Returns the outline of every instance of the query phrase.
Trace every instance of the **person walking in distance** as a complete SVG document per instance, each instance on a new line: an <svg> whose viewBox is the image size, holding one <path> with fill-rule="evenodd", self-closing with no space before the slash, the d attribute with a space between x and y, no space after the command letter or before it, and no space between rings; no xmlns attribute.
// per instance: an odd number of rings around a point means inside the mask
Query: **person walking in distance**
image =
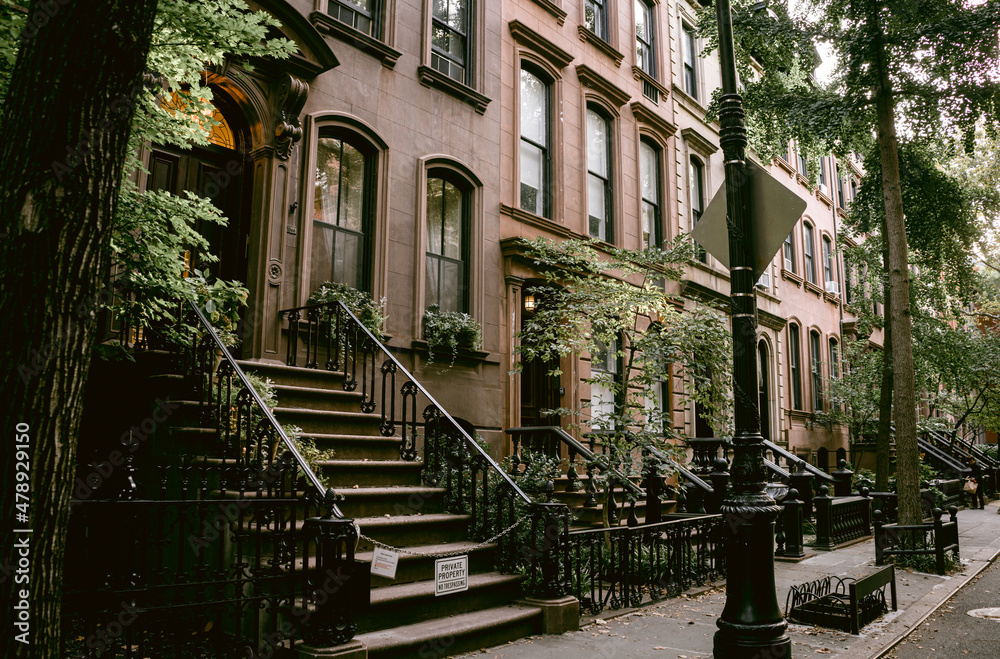
<svg viewBox="0 0 1000 659"><path fill-rule="evenodd" d="M975 492L970 493L970 497L972 501L970 507L973 508L984 509L985 500L984 496L983 477L982 470L978 462L974 457L969 457L970 476L977 485ZM978 501L978 507L976 504Z"/></svg>

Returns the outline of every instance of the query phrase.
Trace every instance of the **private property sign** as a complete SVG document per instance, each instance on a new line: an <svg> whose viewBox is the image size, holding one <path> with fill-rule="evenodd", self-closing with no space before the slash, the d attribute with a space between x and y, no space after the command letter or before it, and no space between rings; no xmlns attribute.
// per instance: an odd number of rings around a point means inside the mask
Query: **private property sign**
<svg viewBox="0 0 1000 659"><path fill-rule="evenodd" d="M435 596L443 595L468 590L468 555L439 559L435 560Z"/></svg>

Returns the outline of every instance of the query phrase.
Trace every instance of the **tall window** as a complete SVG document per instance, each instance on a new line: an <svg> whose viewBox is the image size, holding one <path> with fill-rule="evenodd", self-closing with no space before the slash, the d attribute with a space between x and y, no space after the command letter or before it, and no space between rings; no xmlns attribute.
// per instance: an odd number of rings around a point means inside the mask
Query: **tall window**
<svg viewBox="0 0 1000 659"><path fill-rule="evenodd" d="M795 264L795 257L793 239L793 232L790 232L786 238L783 245L784 269L793 273L796 271Z"/></svg>
<svg viewBox="0 0 1000 659"><path fill-rule="evenodd" d="M370 248L374 202L369 190L373 187L375 156L366 154L344 139L320 135L318 139L312 238L310 283L313 290L326 281L336 281L361 290L369 290Z"/></svg>
<svg viewBox="0 0 1000 659"><path fill-rule="evenodd" d="M813 228L810 224L804 224L804 257L805 275L808 282L816 284L816 271L814 259Z"/></svg>
<svg viewBox="0 0 1000 659"><path fill-rule="evenodd" d="M468 278L471 192L448 179L431 174L427 179L426 222L427 232L425 298L427 306L438 304L442 311L468 312Z"/></svg>
<svg viewBox="0 0 1000 659"><path fill-rule="evenodd" d="M830 372L831 378L840 378L839 359L839 351L837 339L831 338L829 340L829 356Z"/></svg>
<svg viewBox="0 0 1000 659"><path fill-rule="evenodd" d="M545 217L550 217L550 127L549 123L550 111L550 88L542 79L531 70L522 67L520 74L520 130L521 134L520 151L520 206L523 210Z"/></svg>
<svg viewBox="0 0 1000 659"><path fill-rule="evenodd" d="M471 4L473 0L433 0L431 66L442 73L462 83L469 84L469 68L471 57Z"/></svg>
<svg viewBox="0 0 1000 659"><path fill-rule="evenodd" d="M655 57L655 25L653 9L645 0L635 0L634 6L635 16L636 46L636 61L639 67L646 73L655 78L656 74Z"/></svg>
<svg viewBox="0 0 1000 659"><path fill-rule="evenodd" d="M682 51L683 77L684 91L693 98L698 99L697 51L696 46L696 40L694 28L684 25L682 26Z"/></svg>
<svg viewBox="0 0 1000 659"><path fill-rule="evenodd" d="M804 177L808 177L808 169L806 155L800 152L798 155L798 165L799 173Z"/></svg>
<svg viewBox="0 0 1000 659"><path fill-rule="evenodd" d="M380 38L380 13L381 9L379 0L329 0L328 13L334 18L361 32L376 38Z"/></svg>
<svg viewBox="0 0 1000 659"><path fill-rule="evenodd" d="M610 243L614 239L612 225L613 192L612 188L610 120L594 109L587 108L587 148L589 235Z"/></svg>
<svg viewBox="0 0 1000 659"><path fill-rule="evenodd" d="M640 145L640 173L641 181L643 246L652 249L662 247L661 191L660 180L660 166L661 154L660 150L645 140L641 140Z"/></svg>
<svg viewBox="0 0 1000 659"><path fill-rule="evenodd" d="M819 186L820 190L823 194L827 193L827 175L826 158L820 158Z"/></svg>
<svg viewBox="0 0 1000 659"><path fill-rule="evenodd" d="M838 208L845 208L846 206L844 192L844 183L843 178L839 174L839 167L837 167L834 172L837 179L837 192Z"/></svg>
<svg viewBox="0 0 1000 659"><path fill-rule="evenodd" d="M592 356L591 368L592 376L596 380L591 386L591 429L614 429L608 417L615 413L617 404L614 385L620 377L620 367L618 355L618 342L613 340L606 345L597 340L598 348Z"/></svg>
<svg viewBox="0 0 1000 659"><path fill-rule="evenodd" d="M812 331L810 334L811 372L813 395L813 410L819 412L823 410L822 372L821 368L820 337L818 332Z"/></svg>
<svg viewBox="0 0 1000 659"><path fill-rule="evenodd" d="M851 201L852 201L856 198L857 194L857 181L853 177L850 179Z"/></svg>
<svg viewBox="0 0 1000 659"><path fill-rule="evenodd" d="M602 39L607 41L609 37L608 16L607 0L586 0L585 5L585 25L589 30Z"/></svg>
<svg viewBox="0 0 1000 659"><path fill-rule="evenodd" d="M705 209L705 192L704 165L697 157L691 156L689 163L689 172L690 200L692 216L691 221L692 230L703 214ZM707 263L707 256L704 249L699 246L697 248L697 257L703 263Z"/></svg>
<svg viewBox="0 0 1000 659"><path fill-rule="evenodd" d="M846 253L844 254L844 273L845 277L844 288L845 303L850 304L852 300L852 293L854 277L853 267L850 262Z"/></svg>
<svg viewBox="0 0 1000 659"><path fill-rule="evenodd" d="M800 352L800 344L799 327L794 324L789 324L788 328L789 342L789 369L791 382L792 404L792 408L798 410L802 409L801 369Z"/></svg>
<svg viewBox="0 0 1000 659"><path fill-rule="evenodd" d="M828 237L824 236L822 240L823 248L823 261L825 282L831 282L835 281L834 277L833 256L832 244L830 239Z"/></svg>

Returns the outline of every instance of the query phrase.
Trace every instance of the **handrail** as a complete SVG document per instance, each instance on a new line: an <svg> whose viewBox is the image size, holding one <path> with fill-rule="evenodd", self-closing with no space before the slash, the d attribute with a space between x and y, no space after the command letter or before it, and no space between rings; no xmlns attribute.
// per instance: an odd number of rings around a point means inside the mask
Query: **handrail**
<svg viewBox="0 0 1000 659"><path fill-rule="evenodd" d="M782 468L777 464L769 460L765 459L764 462L766 468L770 471L776 474L781 477L786 479L790 478L790 472Z"/></svg>
<svg viewBox="0 0 1000 659"><path fill-rule="evenodd" d="M340 307L379 351L394 364L396 369L401 372L413 385L440 413L459 432L466 443L475 449L483 460L513 489L515 494L526 504L533 503L532 499L526 494L521 489L454 419L401 363L371 331L361 323L352 311L340 300L330 302L288 309L279 311L279 315L283 317L286 313L305 310Z"/></svg>
<svg viewBox="0 0 1000 659"><path fill-rule="evenodd" d="M662 454L659 450L654 447L648 447L649 453L661 461L670 464L674 469L688 480L699 488L709 493L714 493L714 488L702 479L671 458Z"/></svg>
<svg viewBox="0 0 1000 659"><path fill-rule="evenodd" d="M611 532L619 534L640 531L645 532L671 526L685 525L698 521L709 519L718 519L722 516L718 513L710 513L668 520L632 527L623 526L607 528L588 528L574 529L569 531L569 535L575 537L604 534Z"/></svg>
<svg viewBox="0 0 1000 659"><path fill-rule="evenodd" d="M597 464L602 471L607 470L613 473L620 482L638 496L645 496L645 492L617 469L611 466L609 461L597 455L562 428L558 426L529 426L505 429L506 434L515 435L534 435L546 433L554 434L562 441L570 446L585 459Z"/></svg>
<svg viewBox="0 0 1000 659"><path fill-rule="evenodd" d="M791 463L799 464L807 471L814 476L831 483L835 483L836 479L831 476L820 469L810 464L806 461L778 446L769 440L763 439L763 445L767 448L781 456Z"/></svg>
<svg viewBox="0 0 1000 659"><path fill-rule="evenodd" d="M334 492L332 488L326 488L316 475L293 443L288 437L274 416L272 411L264 402L259 393L250 383L246 375L221 340L213 327L193 300L188 299L187 301L214 342L217 350L221 351L223 357L233 369L242 384L264 415L317 491L320 496L328 498L331 502L333 514L338 518L345 518L328 493Z"/></svg>
<svg viewBox="0 0 1000 659"><path fill-rule="evenodd" d="M923 438L919 437L917 439L919 448L941 462L954 471L960 474L966 474L971 473L971 469L931 442Z"/></svg>
<svg viewBox="0 0 1000 659"><path fill-rule="evenodd" d="M989 468L996 468L1000 467L1000 463L992 458L976 445L964 438L958 437L956 433L945 433L941 431L933 430L929 430L926 434L931 439L931 443L943 450L953 450L957 447L959 451L977 459Z"/></svg>

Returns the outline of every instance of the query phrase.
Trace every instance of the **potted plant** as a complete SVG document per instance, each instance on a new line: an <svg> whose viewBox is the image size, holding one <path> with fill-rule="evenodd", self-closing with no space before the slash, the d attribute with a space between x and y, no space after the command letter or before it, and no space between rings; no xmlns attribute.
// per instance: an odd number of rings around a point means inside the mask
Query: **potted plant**
<svg viewBox="0 0 1000 659"><path fill-rule="evenodd" d="M386 301L384 297L376 302L366 293L339 282L328 281L320 285L310 296L307 301L307 305L329 304L340 300L375 337L380 339L383 335L383 327L387 317L384 312ZM332 317L332 306L323 311L321 320L329 322Z"/></svg>
<svg viewBox="0 0 1000 659"><path fill-rule="evenodd" d="M458 351L460 347L472 350L479 350L482 342L482 333L480 325L472 316L461 312L442 312L437 304L428 307L423 319L424 325L424 337L427 343L428 353L428 364L433 363L436 357L446 348L452 356L449 366L453 366L458 355Z"/></svg>

